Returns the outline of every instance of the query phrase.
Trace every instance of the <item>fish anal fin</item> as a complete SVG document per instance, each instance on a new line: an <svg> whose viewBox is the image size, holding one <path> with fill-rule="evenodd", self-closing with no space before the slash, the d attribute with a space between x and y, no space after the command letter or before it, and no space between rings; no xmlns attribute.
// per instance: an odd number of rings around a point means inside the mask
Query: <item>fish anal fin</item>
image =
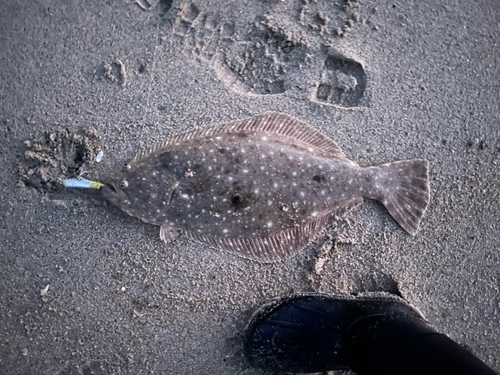
<svg viewBox="0 0 500 375"><path fill-rule="evenodd" d="M340 219L350 211L360 204L364 202L362 197L354 197L352 198L340 201L336 204L334 208L330 211L330 215L332 216L332 220L336 219Z"/></svg>
<svg viewBox="0 0 500 375"><path fill-rule="evenodd" d="M339 158L346 159L345 155L337 144L331 139L308 124L288 114L277 112L267 112L248 118L231 122L221 125L210 126L203 128L196 129L186 133L170 136L165 140L146 150L139 152L130 164L136 163L154 154L160 153L170 146L195 139L215 136L223 134L232 133L252 132L268 134L275 134L320 150L325 158Z"/></svg>
<svg viewBox="0 0 500 375"><path fill-rule="evenodd" d="M185 232L188 237L198 242L254 260L261 262L273 262L282 260L290 257L294 255L317 237L320 232L329 224L329 220L332 216L332 212L314 219L302 226L298 226L271 236L261 237L218 237L209 235L205 235L189 231Z"/></svg>

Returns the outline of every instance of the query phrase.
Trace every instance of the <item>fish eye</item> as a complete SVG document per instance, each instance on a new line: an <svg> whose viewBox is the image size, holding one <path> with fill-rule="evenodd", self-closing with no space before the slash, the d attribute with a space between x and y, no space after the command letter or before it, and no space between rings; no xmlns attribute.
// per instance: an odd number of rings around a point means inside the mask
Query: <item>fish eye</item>
<svg viewBox="0 0 500 375"><path fill-rule="evenodd" d="M123 189L128 187L128 182L126 180L124 180L122 181L121 182L119 186L121 186L119 187Z"/></svg>
<svg viewBox="0 0 500 375"><path fill-rule="evenodd" d="M234 196L232 199L233 203L240 203L242 200L240 196L238 195Z"/></svg>

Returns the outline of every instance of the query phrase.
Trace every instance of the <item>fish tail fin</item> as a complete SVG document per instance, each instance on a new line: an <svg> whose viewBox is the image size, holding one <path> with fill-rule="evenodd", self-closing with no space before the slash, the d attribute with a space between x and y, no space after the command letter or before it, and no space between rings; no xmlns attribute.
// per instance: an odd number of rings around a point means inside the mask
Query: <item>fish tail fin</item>
<svg viewBox="0 0 500 375"><path fill-rule="evenodd" d="M428 173L428 161L422 160L406 160L385 164L378 167L381 171L380 175L384 182L385 188L380 200L394 219L409 233L413 235L417 233L420 222L426 210L430 200L430 189Z"/></svg>

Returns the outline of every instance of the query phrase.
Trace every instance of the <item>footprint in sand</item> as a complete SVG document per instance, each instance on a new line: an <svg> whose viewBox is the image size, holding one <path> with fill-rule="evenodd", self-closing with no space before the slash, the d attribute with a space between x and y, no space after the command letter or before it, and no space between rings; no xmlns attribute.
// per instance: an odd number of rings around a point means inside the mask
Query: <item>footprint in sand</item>
<svg viewBox="0 0 500 375"><path fill-rule="evenodd" d="M307 42L305 38L295 33L289 32L284 28L279 26L272 17L261 17L256 20L254 28L250 34L252 39L246 37L244 41L233 43L215 63L215 69L219 76L228 86L237 91L257 95L268 95L281 94L290 89L295 81L296 72L300 71L302 67L308 64Z"/></svg>
<svg viewBox="0 0 500 375"><path fill-rule="evenodd" d="M312 100L317 102L326 104L339 105L343 107L354 107L359 105L365 91L367 81L365 72L363 66L358 62L354 60L338 54L331 54L325 59L324 66L321 73L321 77L314 93L313 92Z"/></svg>
<svg viewBox="0 0 500 375"><path fill-rule="evenodd" d="M338 105L344 107L355 107L361 105L367 82L365 71L361 63L350 57L337 53L318 52L328 36L330 42L349 30L358 16L353 10L360 6L354 1L346 2L312 2L310 5L308 1L296 3L294 17L284 20L271 14L257 17L253 25L247 30L237 30L234 22L225 18L221 15L202 10L192 2L187 2L182 5L173 24L173 33L178 39L185 54L193 54L210 65L222 81L231 89L240 93L252 95L278 95L292 89L302 88L304 96L317 103L328 105ZM318 77L316 83L312 84L307 81L312 77ZM321 60L313 61L311 56L323 56Z"/></svg>

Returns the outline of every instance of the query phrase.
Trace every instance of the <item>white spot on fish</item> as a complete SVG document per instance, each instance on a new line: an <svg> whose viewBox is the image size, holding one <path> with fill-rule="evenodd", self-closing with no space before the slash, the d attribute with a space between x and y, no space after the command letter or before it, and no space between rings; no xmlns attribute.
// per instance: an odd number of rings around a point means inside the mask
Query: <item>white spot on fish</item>
<svg viewBox="0 0 500 375"><path fill-rule="evenodd" d="M271 228L273 224L272 222L268 222L267 225L267 227Z"/></svg>
<svg viewBox="0 0 500 375"><path fill-rule="evenodd" d="M249 170L245 169L244 168L243 173L248 173L248 171Z"/></svg>

